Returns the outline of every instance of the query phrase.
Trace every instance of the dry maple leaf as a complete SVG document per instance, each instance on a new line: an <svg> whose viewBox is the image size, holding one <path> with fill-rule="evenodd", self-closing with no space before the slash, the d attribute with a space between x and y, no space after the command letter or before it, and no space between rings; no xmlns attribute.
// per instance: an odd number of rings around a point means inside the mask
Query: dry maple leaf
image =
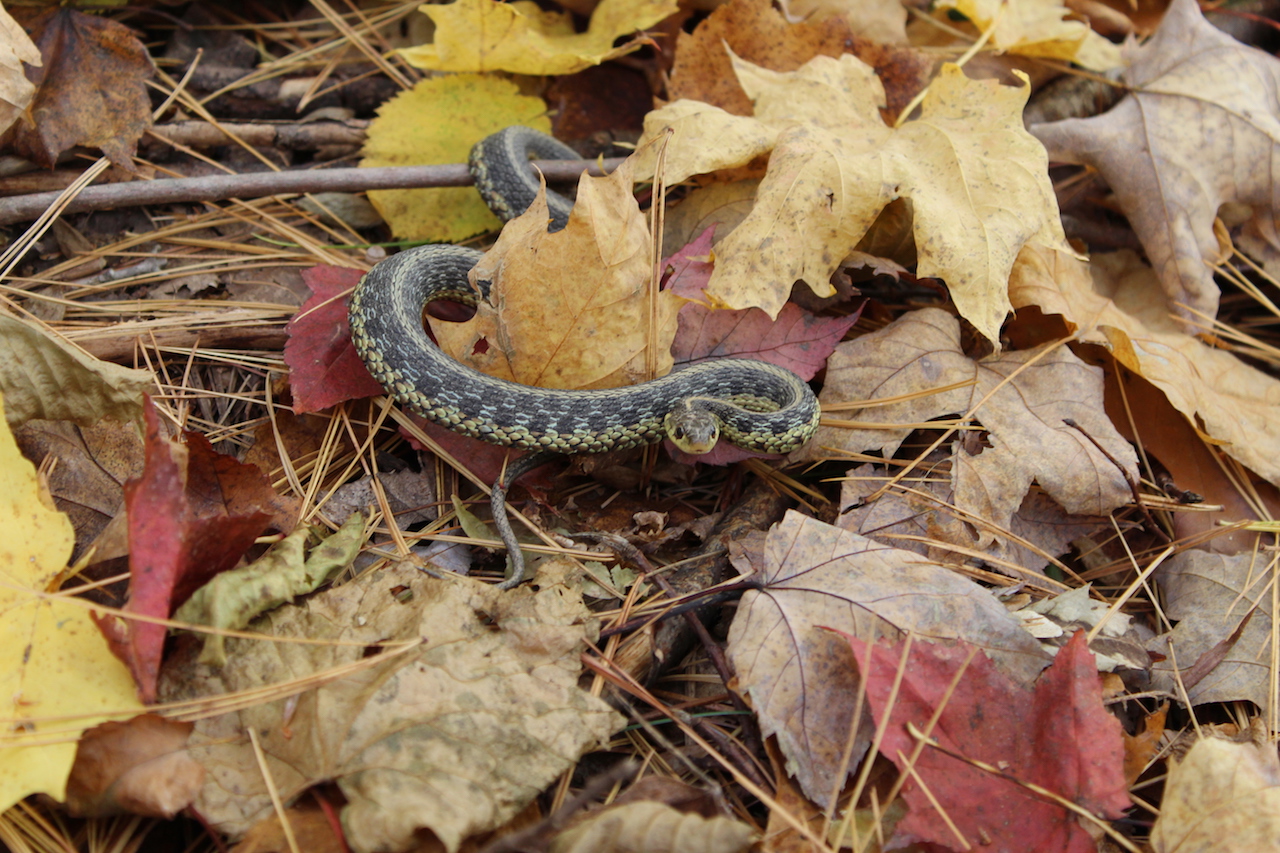
<svg viewBox="0 0 1280 853"><path fill-rule="evenodd" d="M542 194L524 214L507 224L495 245L471 271L471 280L492 282L487 302L479 303L475 317L462 324L430 321L443 352L480 371L527 385L563 389L594 389L626 386L651 379L646 370L647 348L656 348L657 377L671 370L670 344L675 335L677 300L669 294L657 293L656 325L650 329L650 290L649 231L632 193L632 170L626 163L604 178L581 177L576 203L566 228L550 234L545 198Z"/></svg>
<svg viewBox="0 0 1280 853"><path fill-rule="evenodd" d="M1032 126L1031 132L1043 142L1052 160L1090 164L1106 179L1147 252L1169 300L1182 318L1201 323L1216 316L1219 294L1211 269L1220 250L1212 225L1223 203L1235 202L1254 206L1254 219L1264 230L1273 231L1277 214L1275 164L1280 135L1280 62L1270 55L1244 45L1207 23L1194 0L1174 0L1154 37L1141 47L1131 42L1124 50L1130 65L1121 80L1135 90L1105 115Z"/></svg>
<svg viewBox="0 0 1280 853"><path fill-rule="evenodd" d="M1270 574L1259 570L1254 553L1226 555L1194 550L1175 555L1162 566L1157 577L1167 617L1177 624L1173 630L1152 639L1147 647L1165 658L1152 666L1152 687L1177 693L1175 667L1185 673L1205 655L1216 652L1222 656L1218 664L1193 683L1185 685L1189 701L1194 705L1215 702L1251 701L1263 708L1273 699L1269 648L1273 630L1271 606ZM1250 620L1238 637L1227 643L1247 616Z"/></svg>
<svg viewBox="0 0 1280 853"><path fill-rule="evenodd" d="M750 697L765 735L775 735L806 795L822 805L828 802L853 720L856 677L846 645L829 627L871 640L884 635L895 639L908 631L932 639L961 639L981 647L1019 684L1030 685L1048 657L988 590L916 554L878 543L790 511L767 535L763 554L753 560L762 588L744 595L729 633L727 653L734 664L741 689ZM853 764L869 744L870 718L864 713Z"/></svg>
<svg viewBox="0 0 1280 853"><path fill-rule="evenodd" d="M1235 743L1210 736L1197 742L1183 758L1170 766L1160 812L1151 833L1151 845L1155 853L1182 853L1189 851L1249 852L1275 849L1275 839L1280 836L1280 765L1273 745L1263 746L1251 743Z"/></svg>
<svg viewBox="0 0 1280 853"><path fill-rule="evenodd" d="M916 424L950 414L965 414L985 399L974 415L989 433L990 448L979 442L955 442L950 461L955 506L1007 530L1033 479L1070 514L1103 515L1131 500L1131 492L1124 474L1079 431L1063 422L1070 418L1136 477L1137 456L1103 412L1102 370L1084 363L1064 346L1044 356L1034 351L1016 351L977 363L961 352L959 322L941 309L924 309L907 314L879 331L839 345L831 359L820 400L826 406L903 396L909 399L848 414L866 427L847 429L832 425L822 426L801 457L818 458L828 449L856 452L879 450L891 455ZM970 382L968 386L927 394L930 390ZM982 540L989 545L991 533L982 533Z"/></svg>

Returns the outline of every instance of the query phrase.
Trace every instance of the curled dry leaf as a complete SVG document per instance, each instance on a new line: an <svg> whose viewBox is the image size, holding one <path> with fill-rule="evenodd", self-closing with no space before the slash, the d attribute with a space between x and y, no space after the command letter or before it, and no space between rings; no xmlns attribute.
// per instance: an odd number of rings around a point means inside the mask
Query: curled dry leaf
<svg viewBox="0 0 1280 853"><path fill-rule="evenodd" d="M1090 28L1089 24L1076 18L1072 10L1057 0L1019 0L1010 4L997 0L942 0L937 8L958 10L982 31L992 30L990 45L999 52L1071 62L1096 72L1108 71L1120 65L1121 58L1119 49Z"/></svg>
<svg viewBox="0 0 1280 853"><path fill-rule="evenodd" d="M775 735L807 797L826 806L853 720L856 677L847 644L827 627L872 640L878 637L897 638L908 631L930 639L963 639L986 650L1017 684L1030 685L1048 657L988 590L926 559L791 512L768 533L763 554L755 568L762 587L744 595L730 630L727 651L738 674L739 685L753 705L765 735ZM864 713L852 767L866 750L872 729L869 714Z"/></svg>
<svg viewBox="0 0 1280 853"><path fill-rule="evenodd" d="M1134 90L1107 114L1087 119L1072 119L1033 126L1032 131L1044 144L1053 160L1090 164L1106 179L1151 260L1170 304L1182 319L1201 324L1217 315L1219 292L1211 271L1221 250L1212 225L1222 204L1233 202L1254 206L1253 218L1273 233L1277 193L1274 163L1280 136L1280 60L1244 45L1207 23L1194 0L1174 0L1154 37L1141 46L1131 41L1123 52L1129 64L1121 79Z"/></svg>
<svg viewBox="0 0 1280 853"><path fill-rule="evenodd" d="M528 385L567 389L594 389L626 386L654 378L646 374L646 350L655 348L658 377L671 370L670 346L676 330L677 300L668 293L650 293L649 231L632 193L632 169L625 163L606 178L581 177L576 203L566 228L554 233L547 232L548 215L544 195L503 229L498 241L471 272L472 280L492 282L488 302L479 304L475 317L464 323L430 322L443 351L459 361L487 373ZM658 299L656 327L650 325L650 298Z"/></svg>
<svg viewBox="0 0 1280 853"><path fill-rule="evenodd" d="M821 456L825 449L858 452L879 449L891 455L917 424L946 415L966 413L983 401L974 415L986 430L991 447L957 441L951 450L951 474L956 507L1006 529L1034 480L1070 514L1103 515L1132 499L1125 475L1078 430L1063 423L1070 418L1136 477L1137 456L1104 414L1102 371L1083 362L1063 345L1048 354L1021 350L976 363L960 352L960 329L955 317L939 309L924 309L905 315L879 331L841 344L829 361L826 383L820 398L825 407L898 396L916 397L851 413L847 417L861 424L883 424L847 429L824 425L803 454L810 458ZM930 394L931 390L966 382L972 385ZM983 542L990 542L990 533L982 533Z"/></svg>
<svg viewBox="0 0 1280 853"><path fill-rule="evenodd" d="M82 426L90 426L105 418L122 421L136 420L142 412L143 392L153 387L155 380L150 371L131 369L97 359L61 341L33 324L6 316L0 316L0 389L5 397L8 422L15 426L34 418L72 421Z"/></svg>
<svg viewBox="0 0 1280 853"><path fill-rule="evenodd" d="M642 801L614 807L592 814L580 823L558 835L550 844L550 853L696 853L746 853L755 839L755 832L744 823L722 816L705 817L681 812L665 804L651 801Z"/></svg>
<svg viewBox="0 0 1280 853"><path fill-rule="evenodd" d="M0 133L8 130L28 106L35 94L35 87L27 78L23 69L23 63L39 66L42 62L39 51L23 29L4 9L0 7Z"/></svg>

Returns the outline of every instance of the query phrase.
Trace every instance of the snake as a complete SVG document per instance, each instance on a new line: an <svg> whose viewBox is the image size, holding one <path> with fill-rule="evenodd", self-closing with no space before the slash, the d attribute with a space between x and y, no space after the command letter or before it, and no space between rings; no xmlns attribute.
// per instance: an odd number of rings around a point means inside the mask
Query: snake
<svg viewBox="0 0 1280 853"><path fill-rule="evenodd" d="M411 411L457 433L497 445L538 452L510 468L493 490L494 516L514 564L510 578L499 586L510 589L523 579L523 563L513 534L504 532L506 491L518 476L547 461L547 454L599 453L651 444L667 438L687 453L706 454L722 439L746 450L777 454L802 447L816 432L821 409L808 383L786 368L755 359L725 358L698 362L648 382L618 389L569 390L532 387L482 373L446 356L429 337L422 322L426 304L439 299L473 305L488 297L488 281L471 288L467 275L484 253L467 247L439 244L407 249L375 265L362 278L350 299L348 315L352 342L363 363L391 397ZM557 140L530 128L515 126L488 137L473 148L468 166L483 198L500 219L509 220L524 212L540 188L538 177L528 165L529 158L577 159L577 152ZM573 202L548 192L549 231L565 227Z"/></svg>

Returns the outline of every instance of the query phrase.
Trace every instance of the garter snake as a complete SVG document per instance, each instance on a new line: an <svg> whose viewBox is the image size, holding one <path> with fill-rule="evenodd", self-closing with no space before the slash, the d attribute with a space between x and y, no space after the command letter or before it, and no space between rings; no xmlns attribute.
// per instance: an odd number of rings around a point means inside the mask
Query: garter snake
<svg viewBox="0 0 1280 853"><path fill-rule="evenodd" d="M655 443L666 437L688 452L705 453L722 437L744 449L781 454L803 445L814 433L820 415L817 401L807 384L785 368L750 359L722 359L698 363L649 382L625 388L583 391L536 388L489 376L458 363L440 351L425 332L422 319L426 303L442 298L474 304L478 296L468 287L467 274L483 253L451 245L428 245L404 251L376 265L365 275L352 296L349 312L352 339L363 362L389 395L416 413L461 434L503 446L556 453L595 453ZM478 144L472 154L472 172L483 196L499 216L508 219L524 211L539 183L526 164L530 153L557 158L576 157L570 148L528 128L510 128ZM553 228L563 222L553 203ZM561 198L563 217L571 205Z"/></svg>

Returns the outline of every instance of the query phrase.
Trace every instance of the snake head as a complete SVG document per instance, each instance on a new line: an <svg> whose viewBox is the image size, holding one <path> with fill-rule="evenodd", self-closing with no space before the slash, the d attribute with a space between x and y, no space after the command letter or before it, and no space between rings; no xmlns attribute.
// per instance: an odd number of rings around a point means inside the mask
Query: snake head
<svg viewBox="0 0 1280 853"><path fill-rule="evenodd" d="M681 450L687 453L697 455L708 453L715 447L720 435L720 420L711 412L689 405L688 401L682 401L664 417L664 428L669 439Z"/></svg>

